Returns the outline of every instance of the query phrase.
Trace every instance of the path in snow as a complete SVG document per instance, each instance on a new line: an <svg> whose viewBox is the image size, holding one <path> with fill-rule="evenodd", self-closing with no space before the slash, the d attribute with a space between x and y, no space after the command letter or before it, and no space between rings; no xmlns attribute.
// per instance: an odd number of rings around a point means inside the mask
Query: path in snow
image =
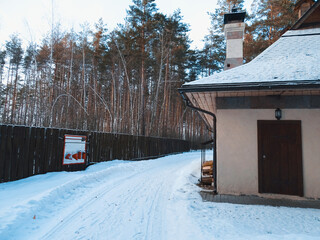
<svg viewBox="0 0 320 240"><path fill-rule="evenodd" d="M262 206L252 206L212 203L202 202L198 193L199 189L194 183L198 180L200 161L200 152L195 152L174 155L154 160L137 162L115 161L96 164L81 172L64 172L44 174L13 182L0 184L0 239L121 239L125 240L146 239L154 240L161 239L193 239L320 239L320 210L312 209L279 208Z"/></svg>

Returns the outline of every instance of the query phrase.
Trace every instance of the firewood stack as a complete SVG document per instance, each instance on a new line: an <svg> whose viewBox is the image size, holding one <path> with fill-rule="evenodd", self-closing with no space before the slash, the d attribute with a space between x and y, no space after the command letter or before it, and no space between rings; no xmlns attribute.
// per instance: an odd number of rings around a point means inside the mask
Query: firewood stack
<svg viewBox="0 0 320 240"><path fill-rule="evenodd" d="M206 161L202 163L201 172L201 182L202 184L206 184L211 185L213 182L213 161Z"/></svg>

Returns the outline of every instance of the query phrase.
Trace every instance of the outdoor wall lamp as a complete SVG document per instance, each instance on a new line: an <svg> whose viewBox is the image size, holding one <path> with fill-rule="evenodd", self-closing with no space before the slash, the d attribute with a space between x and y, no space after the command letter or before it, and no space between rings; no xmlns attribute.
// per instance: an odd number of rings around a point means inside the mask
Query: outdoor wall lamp
<svg viewBox="0 0 320 240"><path fill-rule="evenodd" d="M282 112L280 108L277 108L275 111L275 118L278 120L280 120L282 116Z"/></svg>

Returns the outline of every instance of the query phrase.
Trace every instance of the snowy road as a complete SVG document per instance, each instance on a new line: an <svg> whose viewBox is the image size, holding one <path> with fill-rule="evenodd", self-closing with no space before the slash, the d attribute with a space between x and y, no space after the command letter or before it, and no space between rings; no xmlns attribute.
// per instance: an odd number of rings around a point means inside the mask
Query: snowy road
<svg viewBox="0 0 320 240"><path fill-rule="evenodd" d="M122 239L126 240L145 239L152 240L163 239L269 239L320 239L320 210L308 209L280 208L261 206L251 206L211 203L202 202L198 192L198 187L194 184L198 178L200 162L200 152L191 152L147 161L135 162L115 161L97 164L89 167L85 172L69 172L51 173L13 182L0 184L0 239Z"/></svg>

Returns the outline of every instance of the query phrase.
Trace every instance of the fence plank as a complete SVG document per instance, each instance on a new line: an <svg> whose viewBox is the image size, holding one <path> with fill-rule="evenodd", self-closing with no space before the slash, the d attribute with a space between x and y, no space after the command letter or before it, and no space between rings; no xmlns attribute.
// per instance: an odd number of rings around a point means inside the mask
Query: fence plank
<svg viewBox="0 0 320 240"><path fill-rule="evenodd" d="M11 167L12 149L12 144L13 130L13 126L8 126L7 131L7 142L5 151L6 153L5 165L4 174L4 180L6 181L10 181L14 179L11 179Z"/></svg>
<svg viewBox="0 0 320 240"><path fill-rule="evenodd" d="M23 158L23 178L30 176L29 173L29 159L28 159L30 148L30 129L32 128L26 127L24 129L25 135L23 145L23 154L22 152Z"/></svg>
<svg viewBox="0 0 320 240"><path fill-rule="evenodd" d="M16 174L15 179L22 179L23 177L23 171L25 163L24 164L25 160L23 153L24 153L25 141L25 127L17 126L19 127L15 127L16 131L16 135L14 137L15 142L16 146L15 147L17 152L16 155Z"/></svg>
<svg viewBox="0 0 320 240"><path fill-rule="evenodd" d="M42 147L43 144L42 144L44 132L44 129L40 128L36 128L36 133L35 138L36 136L35 154L34 159L35 157L35 174L39 174L43 173L42 168L42 162L40 161L43 161L41 157L42 153L41 151L43 150Z"/></svg>
<svg viewBox="0 0 320 240"><path fill-rule="evenodd" d="M52 135L52 129L48 128L46 129L45 138L46 140L45 145L45 151L46 161L44 163L44 171L47 172L51 172L52 166L52 158L53 144L54 146Z"/></svg>
<svg viewBox="0 0 320 240"><path fill-rule="evenodd" d="M36 142L36 133L37 129L35 128L30 128L30 141L29 145L30 149L28 155L28 172L29 176L35 175L36 174L35 163L36 159L35 161Z"/></svg>
<svg viewBox="0 0 320 240"><path fill-rule="evenodd" d="M62 163L64 140L64 133L62 129L58 129L58 136L55 149L55 159L56 171L62 171Z"/></svg>
<svg viewBox="0 0 320 240"><path fill-rule="evenodd" d="M6 163L6 154L7 136L7 126L0 126L0 135L1 133L0 142L0 178L0 182L5 182L5 169L7 164Z"/></svg>
<svg viewBox="0 0 320 240"><path fill-rule="evenodd" d="M12 149L11 156L11 162L10 175L10 179L12 180L16 180L17 178L17 166L19 146L17 141L19 140L18 131L18 127L13 127L12 140L11 147L12 145L11 151Z"/></svg>
<svg viewBox="0 0 320 240"><path fill-rule="evenodd" d="M64 129L63 128L60 132L60 139L61 139L58 144L57 152L58 156L57 154L59 160L58 161L59 170L62 171L66 171L68 170L68 166L66 165L62 165L63 157L64 143L65 135L69 134L71 133L69 133Z"/></svg>

